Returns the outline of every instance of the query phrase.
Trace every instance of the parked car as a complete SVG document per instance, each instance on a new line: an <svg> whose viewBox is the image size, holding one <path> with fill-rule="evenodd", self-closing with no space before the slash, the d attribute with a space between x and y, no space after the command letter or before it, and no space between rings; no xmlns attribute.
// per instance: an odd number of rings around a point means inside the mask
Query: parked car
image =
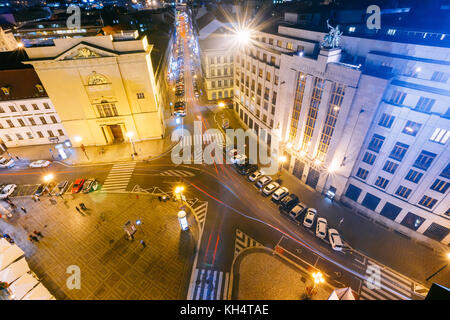
<svg viewBox="0 0 450 320"><path fill-rule="evenodd" d="M95 178L90 178L86 180L84 184L81 192L84 193L88 193L92 191L96 191L98 188L98 183Z"/></svg>
<svg viewBox="0 0 450 320"><path fill-rule="evenodd" d="M329 229L328 233L329 235L329 240L333 250L338 251L342 251L343 245L341 238L337 230L335 229Z"/></svg>
<svg viewBox="0 0 450 320"><path fill-rule="evenodd" d="M239 151L236 149L232 149L227 152L229 153L227 153L230 158L238 154Z"/></svg>
<svg viewBox="0 0 450 320"><path fill-rule="evenodd" d="M257 170L255 171L248 176L248 180L252 182L253 182L260 178L264 173L262 170Z"/></svg>
<svg viewBox="0 0 450 320"><path fill-rule="evenodd" d="M0 157L0 168L10 168L14 166L15 165L15 161L13 159L9 159L2 157Z"/></svg>
<svg viewBox="0 0 450 320"><path fill-rule="evenodd" d="M66 180L59 183L54 190L54 194L55 196L59 196L63 194L66 190L69 184L70 183Z"/></svg>
<svg viewBox="0 0 450 320"><path fill-rule="evenodd" d="M266 176L266 175L258 179L258 180L255 184L258 188L262 188L268 184L272 181L272 178L270 176Z"/></svg>
<svg viewBox="0 0 450 320"><path fill-rule="evenodd" d="M280 187L280 184L276 182L272 182L268 184L267 184L262 191L263 194L267 196L271 195L272 193Z"/></svg>
<svg viewBox="0 0 450 320"><path fill-rule="evenodd" d="M290 194L290 195L283 198L280 202L280 204L279 209L283 211L289 212L299 201L299 200L298 196L294 194Z"/></svg>
<svg viewBox="0 0 450 320"><path fill-rule="evenodd" d="M298 225L302 223L300 222L302 214L307 208L306 204L302 203L304 202L298 202L289 212L289 217L295 221Z"/></svg>
<svg viewBox="0 0 450 320"><path fill-rule="evenodd" d="M259 167L255 164L247 164L243 166L240 166L239 170L238 168L238 172L242 175L247 175L257 170L258 168Z"/></svg>
<svg viewBox="0 0 450 320"><path fill-rule="evenodd" d="M14 184L8 184L2 188L0 192L0 199L4 199L8 197L13 193L17 186Z"/></svg>
<svg viewBox="0 0 450 320"><path fill-rule="evenodd" d="M46 186L44 184L40 184L36 190L35 189L34 195L39 196L40 196L44 194L46 190Z"/></svg>
<svg viewBox="0 0 450 320"><path fill-rule="evenodd" d="M285 187L279 187L272 195L272 201L278 204L281 199L289 194L289 190Z"/></svg>
<svg viewBox="0 0 450 320"><path fill-rule="evenodd" d="M29 165L30 168L41 168L48 167L51 163L50 161L46 160L36 160L38 161L31 162Z"/></svg>
<svg viewBox="0 0 450 320"><path fill-rule="evenodd" d="M327 229L327 220L324 218L320 217L317 219L316 228L316 236L322 239L323 239L326 237Z"/></svg>
<svg viewBox="0 0 450 320"><path fill-rule="evenodd" d="M76 193L80 192L82 188L85 181L85 179L77 179L74 183L72 187L72 193Z"/></svg>
<svg viewBox="0 0 450 320"><path fill-rule="evenodd" d="M303 223L304 226L309 228L313 225L315 218L317 214L317 213L316 209L312 208L309 208L306 213Z"/></svg>

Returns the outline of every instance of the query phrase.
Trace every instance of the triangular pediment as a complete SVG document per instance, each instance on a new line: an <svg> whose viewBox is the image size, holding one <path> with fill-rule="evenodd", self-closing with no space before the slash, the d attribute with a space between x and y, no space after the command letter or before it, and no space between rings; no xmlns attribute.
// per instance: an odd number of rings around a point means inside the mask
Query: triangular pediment
<svg viewBox="0 0 450 320"><path fill-rule="evenodd" d="M117 53L108 49L97 46L85 42L81 42L70 48L59 55L53 59L58 61L65 60L79 60L88 59L117 56Z"/></svg>

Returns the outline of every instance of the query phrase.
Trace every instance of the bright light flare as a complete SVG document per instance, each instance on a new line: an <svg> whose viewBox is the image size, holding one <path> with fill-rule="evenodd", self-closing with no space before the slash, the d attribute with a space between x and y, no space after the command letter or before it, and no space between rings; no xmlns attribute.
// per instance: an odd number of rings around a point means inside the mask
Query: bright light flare
<svg viewBox="0 0 450 320"><path fill-rule="evenodd" d="M247 29L241 29L236 32L236 36L238 41L241 45L245 45L248 44L251 38L251 34L249 30Z"/></svg>
<svg viewBox="0 0 450 320"><path fill-rule="evenodd" d="M132 132L128 132L127 131L126 136L131 139L134 135L134 133Z"/></svg>
<svg viewBox="0 0 450 320"><path fill-rule="evenodd" d="M49 182L49 181L53 180L54 176L53 174L48 174L44 176L44 180L45 182Z"/></svg>

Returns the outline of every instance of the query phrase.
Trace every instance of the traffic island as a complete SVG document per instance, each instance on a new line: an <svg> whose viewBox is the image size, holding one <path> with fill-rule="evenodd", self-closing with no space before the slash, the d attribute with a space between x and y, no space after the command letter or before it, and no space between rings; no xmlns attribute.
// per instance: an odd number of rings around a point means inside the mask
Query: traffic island
<svg viewBox="0 0 450 320"><path fill-rule="evenodd" d="M127 193L93 193L89 194L65 195L61 198L42 197L39 203L27 198L15 198L14 201L18 206L27 208L27 213L14 213L14 219L0 220L0 232L9 234L23 250L31 268L56 299L73 299L77 300L94 299L104 300L111 299L185 299L187 292L198 236L197 225L193 217L188 214L189 231L181 231L178 216L179 206L177 202L169 201L159 201L157 196ZM37 242L30 242L27 236L35 230L41 232L44 237ZM129 236L124 227L129 220L135 231ZM77 211L76 207L81 203L88 209Z"/></svg>
<svg viewBox="0 0 450 320"><path fill-rule="evenodd" d="M314 286L314 280L311 274L306 270L300 268L277 256L272 254L270 249L265 248L258 248L245 251L237 258L234 266L233 279L233 285L231 298L234 300L327 300L334 289L326 283L322 283Z"/></svg>

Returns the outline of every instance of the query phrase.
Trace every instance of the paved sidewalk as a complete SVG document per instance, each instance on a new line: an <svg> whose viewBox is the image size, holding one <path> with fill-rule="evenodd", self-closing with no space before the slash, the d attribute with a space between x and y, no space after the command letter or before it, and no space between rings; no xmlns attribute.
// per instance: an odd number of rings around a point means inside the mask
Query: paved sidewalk
<svg viewBox="0 0 450 320"><path fill-rule="evenodd" d="M263 249L254 249L244 253L236 261L234 268L233 289L232 300L301 300L305 299L304 295L306 291L306 287L313 285L313 279L309 270L302 269L277 256L275 256ZM317 287L317 294L312 297L312 300L326 300L334 289L327 284L323 284Z"/></svg>
<svg viewBox="0 0 450 320"><path fill-rule="evenodd" d="M95 299L103 300L108 299L185 299L188 287L198 234L193 216L188 217L192 227L190 232L181 232L177 217L178 207L176 201L160 202L157 198L149 195L94 193L90 194L64 195L64 199L56 198L56 203L52 204L49 197L42 197L40 202L33 202L29 197L13 199L17 206L27 208L28 214L16 213L14 218L6 221L0 218L0 231L9 234L24 251L30 267L54 296L58 299L72 299L76 300ZM69 290L65 284L69 276L66 271L70 265L80 266L81 274L81 290ZM142 220L132 241L126 239L123 226L128 220L133 221ZM38 243L31 243L26 237L35 230L41 231L44 236ZM74 207L82 201L88 209L85 216L77 212ZM144 240L147 245L144 249L139 240Z"/></svg>

